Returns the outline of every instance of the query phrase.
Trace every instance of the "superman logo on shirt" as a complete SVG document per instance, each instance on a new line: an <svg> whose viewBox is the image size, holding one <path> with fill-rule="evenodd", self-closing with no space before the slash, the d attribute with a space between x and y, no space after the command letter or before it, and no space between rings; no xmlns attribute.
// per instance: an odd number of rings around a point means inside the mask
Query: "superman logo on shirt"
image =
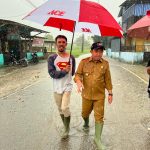
<svg viewBox="0 0 150 150"><path fill-rule="evenodd" d="M58 62L57 65L61 70L65 69L68 63L69 62Z"/></svg>

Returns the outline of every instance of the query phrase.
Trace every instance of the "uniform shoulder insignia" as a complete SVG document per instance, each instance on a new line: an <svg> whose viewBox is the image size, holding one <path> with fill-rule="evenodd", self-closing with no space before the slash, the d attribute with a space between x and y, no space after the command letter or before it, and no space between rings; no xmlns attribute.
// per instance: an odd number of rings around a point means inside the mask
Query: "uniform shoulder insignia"
<svg viewBox="0 0 150 150"><path fill-rule="evenodd" d="M88 61L90 57L88 57L83 59L81 60L83 61Z"/></svg>
<svg viewBox="0 0 150 150"><path fill-rule="evenodd" d="M109 63L108 62L107 60L102 58L102 59L105 63Z"/></svg>

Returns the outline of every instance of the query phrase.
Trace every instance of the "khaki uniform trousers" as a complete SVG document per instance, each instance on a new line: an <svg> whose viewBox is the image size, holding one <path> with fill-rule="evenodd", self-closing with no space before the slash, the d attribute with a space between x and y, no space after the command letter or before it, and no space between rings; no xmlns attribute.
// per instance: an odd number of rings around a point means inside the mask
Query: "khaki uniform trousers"
<svg viewBox="0 0 150 150"><path fill-rule="evenodd" d="M64 115L64 117L67 117L71 115L69 107L70 101L71 92L65 92L61 94L59 94L55 92L54 93L54 98L59 111L59 113Z"/></svg>
<svg viewBox="0 0 150 150"><path fill-rule="evenodd" d="M89 117L89 116L92 111L93 109L94 111L94 115L96 124L97 123L103 123L104 113L104 100L91 100L83 98L82 99L82 117L85 118Z"/></svg>

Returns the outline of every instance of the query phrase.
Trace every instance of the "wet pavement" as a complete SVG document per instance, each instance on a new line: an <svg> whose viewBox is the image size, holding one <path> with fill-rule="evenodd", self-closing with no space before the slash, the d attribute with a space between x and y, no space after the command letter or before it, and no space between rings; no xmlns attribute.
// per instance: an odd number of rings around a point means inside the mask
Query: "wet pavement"
<svg viewBox="0 0 150 150"><path fill-rule="evenodd" d="M69 138L65 140L61 140L60 135L62 124L58 111L54 102L52 88L52 81L47 72L47 66L46 61L40 63L37 65L32 65L25 68L14 69L14 71L9 71L1 74L6 70L0 71L0 121L0 150L96 150L96 147L93 141L94 131L94 123L93 112L90 117L90 129L89 133L82 132L82 128L83 122L81 116L81 97L76 91L75 85L72 93L71 102L71 106L70 106L72 115L71 120L71 129ZM102 136L102 140L107 150L150 150L150 131L146 130L150 121L150 102L146 90L147 90L148 76L146 72L145 66L139 65L133 65L122 63L112 59L109 59L112 76L114 99L113 103L109 105L106 98L105 107L105 123Z"/></svg>

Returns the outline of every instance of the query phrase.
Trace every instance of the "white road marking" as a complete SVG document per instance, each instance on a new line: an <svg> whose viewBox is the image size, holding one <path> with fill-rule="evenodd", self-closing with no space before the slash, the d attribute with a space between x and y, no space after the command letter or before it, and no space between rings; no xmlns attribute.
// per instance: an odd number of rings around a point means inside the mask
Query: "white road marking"
<svg viewBox="0 0 150 150"><path fill-rule="evenodd" d="M148 84L148 82L143 79L130 70L124 67L120 66L120 67L129 72L138 78L146 84ZM118 66L119 66L119 65L118 64Z"/></svg>

